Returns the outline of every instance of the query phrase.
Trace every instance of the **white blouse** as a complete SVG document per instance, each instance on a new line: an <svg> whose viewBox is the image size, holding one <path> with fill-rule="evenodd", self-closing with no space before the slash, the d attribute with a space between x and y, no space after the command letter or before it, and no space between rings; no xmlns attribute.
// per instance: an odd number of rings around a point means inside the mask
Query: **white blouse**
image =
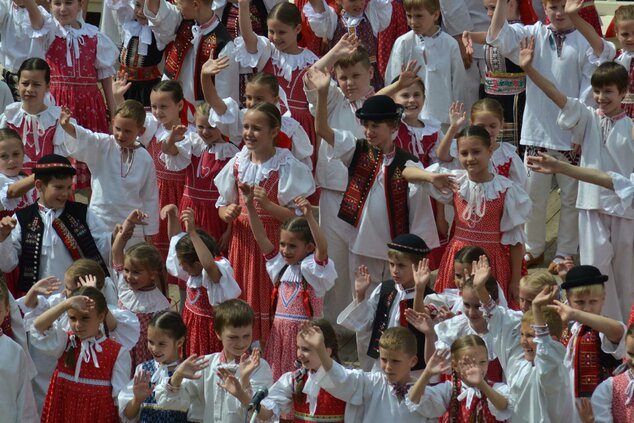
<svg viewBox="0 0 634 423"><path fill-rule="evenodd" d="M613 398L613 377L610 377L599 384L593 393L591 400L595 423L613 423L613 414L612 410ZM623 404L623 407L634 408L634 371L630 369L627 372L628 384L626 390L626 395L628 394L627 390L630 390L629 395L629 404Z"/></svg>
<svg viewBox="0 0 634 423"><path fill-rule="evenodd" d="M280 415L285 415L291 413L293 409L294 381L294 376L293 372L287 372L278 379L269 390L268 396L262 401L261 406L268 410L272 411L274 415L274 419L279 419ZM323 376L323 368L316 372L307 371L308 376L302 391L306 396L306 402L309 403L309 409L310 415L314 415L318 405L318 396L321 388L318 383L318 379Z"/></svg>
<svg viewBox="0 0 634 423"><path fill-rule="evenodd" d="M10 198L8 196L8 191L11 185L25 178L25 175L18 175L14 177L10 177L0 173L0 210L14 210L25 207L34 203L37 199L38 195L36 189L32 188L20 197Z"/></svg>
<svg viewBox="0 0 634 423"><path fill-rule="evenodd" d="M13 73L17 73L22 63L30 57L44 58L46 50L43 44L34 38L28 13L25 7L19 7L13 0L0 0L0 32L2 35L2 41L0 44L0 64L5 69ZM53 20L44 7L38 5L38 10L43 16L44 20Z"/></svg>
<svg viewBox="0 0 634 423"><path fill-rule="evenodd" d="M149 24L141 24L136 20L134 10L134 1L130 0L107 0L104 2L106 7L116 12L116 16L122 29L123 35L123 47L126 48L133 37L139 37L138 51L139 55L147 55L149 46L152 44L152 31ZM163 41L156 38L157 50L164 50L166 45Z"/></svg>
<svg viewBox="0 0 634 423"><path fill-rule="evenodd" d="M126 309L134 313L154 313L168 309L170 306L168 299L164 296L158 288L146 291L132 290L127 283L124 278L123 272L117 272L118 289L119 293L119 299Z"/></svg>
<svg viewBox="0 0 634 423"><path fill-rule="evenodd" d="M392 10L392 5L390 0L370 0L366 5L362 16L353 16L342 10L344 23L347 28L354 28L360 24L362 20L367 19L371 26L375 37L389 26L391 20ZM322 13L316 13L309 1L303 6L303 13L307 19L311 28L317 37L326 37L332 41L338 23L339 15L323 0L325 11Z"/></svg>
<svg viewBox="0 0 634 423"><path fill-rule="evenodd" d="M337 278L334 262L327 258L325 262L319 264L315 259L314 254L310 254L303 259L300 263L288 266L279 280L283 282L300 283L303 277L306 281L313 289L317 297L323 298L328 290L332 288ZM266 269L272 282L276 281L280 273L286 264L281 253L279 252L272 258L266 260Z"/></svg>
<svg viewBox="0 0 634 423"><path fill-rule="evenodd" d="M171 171L180 171L185 169L192 164L192 156L201 157L204 152L214 155L216 160L226 160L235 156L240 151L232 142L220 142L209 145L208 146L197 133L191 132L184 139L176 144L178 155L173 155L161 153L160 159L164 163L166 168ZM196 176L200 178L201 174L202 159L196 171Z"/></svg>

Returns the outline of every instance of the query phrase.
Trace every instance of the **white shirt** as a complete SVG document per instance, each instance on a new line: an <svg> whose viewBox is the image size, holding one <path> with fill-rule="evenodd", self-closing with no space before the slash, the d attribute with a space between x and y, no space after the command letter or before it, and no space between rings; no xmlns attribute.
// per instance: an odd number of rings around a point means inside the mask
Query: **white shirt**
<svg viewBox="0 0 634 423"><path fill-rule="evenodd" d="M358 17L353 16L342 10L344 23L347 28L356 27L363 19L367 19L371 26L375 37L389 26L391 20L392 10L392 5L390 0L370 0L366 5L362 15ZM317 37L326 37L330 40L337 41L339 40L333 40L334 35L340 16L326 2L322 0L325 11L322 13L315 12L312 6L308 1L303 8L303 13L306 17L312 30Z"/></svg>
<svg viewBox="0 0 634 423"><path fill-rule="evenodd" d="M158 288L155 288L147 291L135 290L131 289L125 280L123 272L116 274L118 283L119 299L124 308L134 313L154 313L169 309L170 308L170 304L168 300Z"/></svg>
<svg viewBox="0 0 634 423"><path fill-rule="evenodd" d="M423 37L424 41L412 30L397 38L391 52L390 57L385 73L385 80L390 82L400 75L402 67L412 60L416 61L421 68L418 74L425 86L425 97L430 100L424 102L422 116L426 118L433 118L445 124L449 124L449 116L448 111L453 101L464 101L464 83L466 79L466 75L458 43L453 37L439 29L439 32L429 37Z"/></svg>
<svg viewBox="0 0 634 423"><path fill-rule="evenodd" d="M490 24L490 20L480 0L443 0L440 4L443 25L446 32L452 36L460 35L465 31L486 32ZM484 58L484 50L482 45L474 44L474 58Z"/></svg>
<svg viewBox="0 0 634 423"><path fill-rule="evenodd" d="M624 214L626 210L631 209L634 205L634 173L628 176L624 176L614 172L607 172L610 177L612 178L614 190L621 202L620 205L615 206L615 211L620 214Z"/></svg>
<svg viewBox="0 0 634 423"><path fill-rule="evenodd" d="M184 140L175 144L178 151L178 155L171 155L162 153L160 157L161 161L165 164L166 169L173 171L180 171L185 169L192 164L192 156L201 157L204 153L213 154L216 160L227 160L235 156L240 151L232 142L220 142L209 145L207 145L197 133L191 133L186 136ZM202 171L202 160L201 160L196 171L196 176L200 176ZM210 189L214 188L210 186Z"/></svg>
<svg viewBox="0 0 634 423"><path fill-rule="evenodd" d="M8 189L14 184L27 177L24 175L18 175L14 177L10 177L0 173L0 210L10 210L10 211L26 207L36 201L37 197L37 191L33 187L20 197L10 198L8 196Z"/></svg>
<svg viewBox="0 0 634 423"><path fill-rule="evenodd" d="M6 335L0 335L0 351L2 351L0 358L0 393L0 412L3 422L10 423L36 423L40 421L32 390L31 380L35 377L36 371L23 349L14 341Z"/></svg>
<svg viewBox="0 0 634 423"><path fill-rule="evenodd" d="M123 150L112 135L96 133L75 124L76 138L66 134L64 143L71 156L86 163L92 175L91 179L92 195L89 208L109 227L113 229L116 224L123 222L134 209L139 209L148 214L147 225L138 227L146 235L154 235L158 233L159 221L159 199L156 174L153 160L149 153L138 144L128 153L127 160L123 161Z"/></svg>
<svg viewBox="0 0 634 423"><path fill-rule="evenodd" d="M17 7L12 0L0 0L0 32L2 35L2 41L0 45L0 65L7 70L13 73L17 73L22 63L27 59L33 57L44 58L46 49L42 42L38 39L41 30L36 30L32 29L28 13L25 7ZM39 11L43 16L44 20L52 20L51 16L42 6L38 6Z"/></svg>
<svg viewBox="0 0 634 423"><path fill-rule="evenodd" d="M293 283L300 283L303 277L306 281L313 289L316 296L320 298L324 297L327 291L333 287L337 278L334 262L328 257L324 263L318 263L315 259L314 254L310 254L303 259L298 264L288 265L284 273L280 278L280 282ZM275 283L280 273L286 264L281 253L279 252L272 258L266 260L266 269L271 281Z"/></svg>
<svg viewBox="0 0 634 423"><path fill-rule="evenodd" d="M148 24L142 24L136 20L134 9L135 9L135 2L131 0L105 0L104 5L114 12L120 26L123 37L123 47L127 48L130 41L133 37L138 37L139 41L137 51L139 55L146 56L148 52L148 48L152 43L152 30ZM156 46L159 51L165 49L166 44L160 40L156 38Z"/></svg>
<svg viewBox="0 0 634 423"><path fill-rule="evenodd" d="M495 360L496 356L491 345L491 338L489 333L482 334L478 333L474 330L465 314L460 314L448 319L440 322L433 327L437 337L435 345L435 349L441 349L450 348L454 341L463 336L470 335L476 335L482 338L485 342L487 346L488 356L489 361Z"/></svg>

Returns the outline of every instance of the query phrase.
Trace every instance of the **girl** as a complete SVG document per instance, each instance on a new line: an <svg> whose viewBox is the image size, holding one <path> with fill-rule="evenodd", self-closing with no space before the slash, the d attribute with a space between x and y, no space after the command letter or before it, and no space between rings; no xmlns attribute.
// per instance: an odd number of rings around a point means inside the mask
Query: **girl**
<svg viewBox="0 0 634 423"><path fill-rule="evenodd" d="M68 107L76 118L79 125L95 132L109 133L109 117L108 110L115 111L115 105L112 89L112 78L115 74L115 64L119 53L116 46L94 26L85 23L81 18L82 0L52 0L51 5L51 13L55 19L48 20L38 32L43 38L46 49L45 59L51 67L51 94L58 105ZM90 173L85 165L78 162L75 166L77 170L76 189L90 188ZM32 16L32 24L35 30L35 22ZM99 87L99 82L104 95Z"/></svg>
<svg viewBox="0 0 634 423"><path fill-rule="evenodd" d="M508 178L522 187L526 186L528 176L525 165L517 153L517 145L509 142L498 142L500 133L504 125L504 111L501 105L497 100L490 98L485 98L475 102L471 109L470 124L484 128L489 133L492 152L490 163L490 170L494 173ZM436 151L440 160L446 162L451 161L458 157L457 146L452 140L465 122L465 114L462 110L462 103L454 102L450 108L449 112L451 124L448 131Z"/></svg>
<svg viewBox="0 0 634 423"><path fill-rule="evenodd" d="M304 338L306 331L317 327L323 336L326 348L333 360L339 362L337 336L331 324L325 319L317 319L303 323L295 338L296 342L296 362L301 367L297 370L286 372L277 380L269 390L268 396L262 401L258 417L262 421L278 420L282 414L291 414L291 421L316 422L328 421L334 423L344 422L346 403L334 397L320 388L315 380L315 373L321 368L321 362L316 351ZM228 370L222 369L223 387L230 393L238 398L247 397L238 380Z"/></svg>
<svg viewBox="0 0 634 423"><path fill-rule="evenodd" d="M45 98L48 94L51 75L51 71L47 62L39 58L31 58L23 62L18 71L18 91L22 101L11 104L5 110L4 115L0 116L0 127L13 129L18 133L24 145L25 164L24 169L25 173L31 174L31 169L39 159L48 154L57 154L68 157L68 153L63 144L64 138L64 132L60 127L59 118L61 111L60 107L45 104Z"/></svg>
<svg viewBox="0 0 634 423"><path fill-rule="evenodd" d="M324 0L310 0L303 9L312 29L317 36L327 38L330 42L330 49L339 41L344 34L351 33L355 34L369 53L373 67L373 75L371 83L375 90L380 90L384 85L382 74L379 70L377 59L378 34L389 26L392 13L392 5L390 0L371 0L367 2L360 0L341 0L336 3L341 9L340 17L334 9L326 4Z"/></svg>
<svg viewBox="0 0 634 423"><path fill-rule="evenodd" d="M314 127L314 120L308 108L308 104L303 87L303 76L307 68L317 61L318 57L310 49L298 47L298 36L301 30L301 15L299 10L293 3L283 2L272 8L267 20L269 39L256 35L253 31L250 16L248 12L249 0L240 0L240 28L242 36L235 39L236 49L236 59L240 65L254 68L275 75L278 80L279 86L288 100L287 108L293 118L297 120L308 135L313 147L316 142Z"/></svg>
<svg viewBox="0 0 634 423"><path fill-rule="evenodd" d="M168 421L176 423L187 423L187 412L160 408L157 404L154 391L155 385L165 378L170 377L181 359L180 354L187 337L187 328L180 315L176 312L166 310L156 314L148 324L148 348L152 355L152 359L137 365L134 376L120 392L118 396L118 403L119 413L123 421Z"/></svg>
<svg viewBox="0 0 634 423"><path fill-rule="evenodd" d="M226 223L233 223L229 262L242 264L235 269L235 279L242 284L243 297L254 309L256 316L253 333L254 339L263 341L267 339L270 325L269 311L272 286L261 282L267 277L265 258L251 253L254 240L246 212L241 213L245 198L239 186L248 185L253 188L256 211L262 222L269 240L278 240L281 223L294 216L294 212L287 207L293 207L293 199L299 196L307 196L313 193L315 188L310 170L294 158L289 150L276 148L274 143L279 133L281 124L281 116L277 107L269 103L259 103L245 113L243 134L245 146L223 169L214 180L220 194L216 205L219 209L219 215Z"/></svg>
<svg viewBox="0 0 634 423"><path fill-rule="evenodd" d="M457 190L443 192L430 186L431 195L441 202L453 204L455 210L454 225L454 232L443 258L436 283L436 291L441 292L448 287L455 287L453 279L453 260L458 250L467 245L477 244L482 246L491 262L494 276L503 289L506 298L517 308L519 281L521 274L524 236L522 227L530 212L531 204L529 197L521 187L504 177L490 172L490 161L493 154L490 135L483 127L471 126L458 133L457 148L460 163L465 170L452 171ZM409 181L428 182L436 180L437 176L427 171L408 167L402 174Z"/></svg>
<svg viewBox="0 0 634 423"><path fill-rule="evenodd" d="M185 355L190 356L191 354L204 355L222 351L222 345L214 329L214 314L213 307L221 302L238 297L242 293L233 276L233 270L229 261L222 257L215 240L202 230L196 228L193 209L187 209L181 213L181 220L184 224L186 233L172 236L167 264L168 270L172 275L187 281L186 301L184 305L183 318L189 330L189 336L185 345ZM180 232L177 221L178 217L176 207L172 205L164 213L168 215L170 227Z"/></svg>
<svg viewBox="0 0 634 423"><path fill-rule="evenodd" d="M119 308L133 312L138 318L140 325L140 333L137 344L130 350L133 367L152 358L147 345L147 331L148 323L156 313L169 308L169 301L157 286L165 290L164 261L156 247L146 243L140 243L128 248L124 255L124 249L128 240L133 234L135 225L142 224L145 216L140 210L134 210L123 223L122 227L115 236L112 247L113 268L116 273L119 296Z"/></svg>
<svg viewBox="0 0 634 423"><path fill-rule="evenodd" d="M271 312L274 316L272 328L265 350L265 358L271 366L274 380L278 379L282 374L294 368L295 358L292 353L292 346L288 343L296 338L303 322L313 317L322 315L323 299L326 292L334 285L337 275L332 261L328 261L326 240L313 214L312 207L306 199L299 197L294 200L296 206L303 213L304 217L295 217L288 220L282 225L277 250L267 236L265 229L258 215L253 202L253 188L245 188L243 192L253 234L267 262L267 272L274 286L271 298L272 305Z"/></svg>
<svg viewBox="0 0 634 423"><path fill-rule="evenodd" d="M101 327L108 312L106 301L100 291L93 287L82 287L70 297L44 313L35 320L31 334L31 341L34 347L38 348L59 359L51 381L42 414L42 422L93 421L118 421L117 411L114 401L129 379L131 369L129 352L116 342L107 337L108 331L102 332ZM59 324L58 318L65 313L69 316L70 332Z"/></svg>
<svg viewBox="0 0 634 423"><path fill-rule="evenodd" d="M408 400L419 413L429 419L442 417L441 422L454 422L465 423L473 421L490 423L509 420L513 414L512 404L509 400L510 390L506 384L498 383L492 384L485 379L488 365L488 353L486 343L478 335L469 335L458 338L451 346L450 355L447 349L436 351L428 363L426 368L410 391ZM430 379L435 376L439 375L449 368L450 357L452 372L452 381L448 381L432 386L428 386Z"/></svg>

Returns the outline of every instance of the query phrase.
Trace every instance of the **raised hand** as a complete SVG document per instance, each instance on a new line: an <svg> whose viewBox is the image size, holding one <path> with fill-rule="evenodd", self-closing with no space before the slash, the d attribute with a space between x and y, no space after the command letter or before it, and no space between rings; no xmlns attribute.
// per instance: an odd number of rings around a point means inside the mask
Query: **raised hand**
<svg viewBox="0 0 634 423"><path fill-rule="evenodd" d="M160 216L161 220L164 220L169 217L167 216L178 217L178 208L176 205L172 204L168 204L163 207L160 212Z"/></svg>
<svg viewBox="0 0 634 423"><path fill-rule="evenodd" d="M424 312L418 312L412 309L405 309L405 317L408 323L418 330L420 332L426 335L434 331L434 325L432 320L429 314Z"/></svg>
<svg viewBox="0 0 634 423"><path fill-rule="evenodd" d="M446 373L450 370L451 366L451 353L449 349L436 349L434 353L431 358L427 361L426 366L424 371L434 376Z"/></svg>
<svg viewBox="0 0 634 423"><path fill-rule="evenodd" d="M65 300L67 305L68 309L73 309L83 314L88 314L91 310L95 308L95 304L94 300L86 296L73 296Z"/></svg>
<svg viewBox="0 0 634 423"><path fill-rule="evenodd" d="M254 348L250 355L244 352L240 358L239 369L241 380L249 380L253 371L259 367L261 358L261 353L259 348Z"/></svg>
<svg viewBox="0 0 634 423"><path fill-rule="evenodd" d="M62 105L60 115L60 125L63 127L71 124L70 121L72 114L71 110L67 107Z"/></svg>
<svg viewBox="0 0 634 423"><path fill-rule="evenodd" d="M57 277L53 276L49 276L40 280L34 284L31 288L31 290L41 295L47 296L57 292L61 285L61 281Z"/></svg>
<svg viewBox="0 0 634 423"><path fill-rule="evenodd" d="M148 215L139 209L134 209L128 216L125 221L131 223L129 224L138 225L146 225L148 224L144 221L148 218Z"/></svg>
<svg viewBox="0 0 634 423"><path fill-rule="evenodd" d="M181 221L183 224L187 233L192 233L196 231L196 226L195 222L194 211L192 208L188 207L187 209L183 211L181 217Z"/></svg>
<svg viewBox="0 0 634 423"><path fill-rule="evenodd" d="M478 289L484 287L485 287L487 281L491 275L491 268L488 259L486 255L481 255L478 261L473 261L472 265L472 269L474 281L473 282L474 288Z"/></svg>
<svg viewBox="0 0 634 423"><path fill-rule="evenodd" d="M557 264L557 268L558 276L563 280L565 280L565 278L570 269L572 269L575 265L574 260L569 256L562 261Z"/></svg>
<svg viewBox="0 0 634 423"><path fill-rule="evenodd" d="M240 382L236 377L229 369L225 368L217 368L217 374L221 381L216 384L225 390L230 394L235 397L239 397L243 392L243 388Z"/></svg>
<svg viewBox="0 0 634 423"><path fill-rule="evenodd" d="M519 63L520 67L525 68L530 67L532 64L534 54L535 42L535 37L530 37L523 39L520 43Z"/></svg>
<svg viewBox="0 0 634 423"><path fill-rule="evenodd" d="M527 156L526 160L528 169L539 173L550 174L557 174L560 170L560 166L561 162L557 159L547 154L543 153L538 153L538 156Z"/></svg>
<svg viewBox="0 0 634 423"><path fill-rule="evenodd" d="M584 0L567 0L565 4L564 12L569 15L575 14L578 14L581 9L583 8L584 4Z"/></svg>
<svg viewBox="0 0 634 423"><path fill-rule="evenodd" d="M406 88L410 86L418 81L420 81L420 77L418 77L418 73L421 69L421 67L415 60L411 60L405 65L401 67L401 72L398 80L398 84L401 89Z"/></svg>
<svg viewBox="0 0 634 423"><path fill-rule="evenodd" d="M133 382L133 394L134 398L141 402L145 401L152 394L156 384L151 382L151 376L149 372L142 369L134 375Z"/></svg>
<svg viewBox="0 0 634 423"><path fill-rule="evenodd" d="M552 304L555 299L558 298L559 292L558 287L552 286L547 286L541 291L537 295L533 300L532 304L538 307L542 308L547 305Z"/></svg>
<svg viewBox="0 0 634 423"><path fill-rule="evenodd" d="M457 128L461 128L467 121L466 113L464 109L464 103L457 101L451 103L449 110L449 116L450 126Z"/></svg>
<svg viewBox="0 0 634 423"><path fill-rule="evenodd" d="M184 125L173 125L171 129L170 133L168 137L167 142L171 143L175 143L183 140L188 129L188 127Z"/></svg>
<svg viewBox="0 0 634 423"><path fill-rule="evenodd" d="M424 291L429 283L431 276L431 272L429 266L429 259L425 258L419 261L418 265L412 264L413 276L415 284L415 289Z"/></svg>
<svg viewBox="0 0 634 423"><path fill-rule="evenodd" d="M80 276L79 279L79 286L88 286L92 287L97 288L97 278L93 275L86 275L84 276Z"/></svg>
<svg viewBox="0 0 634 423"><path fill-rule="evenodd" d="M455 317L455 313L452 312L448 307L444 306L442 306L438 311L437 321L442 321L447 320L454 317Z"/></svg>
<svg viewBox="0 0 634 423"><path fill-rule="evenodd" d="M458 190L459 186L455 180L454 176L450 174L446 173L433 174L431 182L434 187L442 193L445 194Z"/></svg>
<svg viewBox="0 0 634 423"><path fill-rule="evenodd" d="M466 356L460 361L460 366L462 378L469 386L474 387L478 387L485 379L485 375L483 371L477 364L475 360L470 357Z"/></svg>
<svg viewBox="0 0 634 423"><path fill-rule="evenodd" d="M131 82L128 81L128 75L124 70L120 70L117 74L115 78L112 83L113 94L116 98L118 97L122 99L131 86Z"/></svg>
<svg viewBox="0 0 634 423"><path fill-rule="evenodd" d="M254 186L253 189L253 196L256 201L264 208L266 208L269 204L270 206L271 201L268 196L268 193L264 187L258 186Z"/></svg>
<svg viewBox="0 0 634 423"><path fill-rule="evenodd" d="M215 59L211 56L203 65L201 69L202 74L206 76L214 76L218 74L223 70L229 67L231 59L227 56L220 57Z"/></svg>
<svg viewBox="0 0 634 423"><path fill-rule="evenodd" d="M310 322L306 322L301 326L299 334L302 338L308 345L317 350L324 345L324 337L322 332L319 327L314 325Z"/></svg>
<svg viewBox="0 0 634 423"><path fill-rule="evenodd" d="M198 379L203 375L198 372L203 370L209 366L209 362L204 356L200 356L193 354L180 364L175 370L174 375L178 374L180 378L192 379L193 380Z"/></svg>
<svg viewBox="0 0 634 423"><path fill-rule="evenodd" d="M354 53L360 44L359 38L355 34L347 33L342 36L342 37L333 47L338 57L348 56Z"/></svg>
<svg viewBox="0 0 634 423"><path fill-rule="evenodd" d="M464 31L462 35L462 43L465 49L465 53L471 57L473 57L474 52L473 43L470 32L468 31Z"/></svg>
<svg viewBox="0 0 634 423"><path fill-rule="evenodd" d="M304 79L308 86L318 90L327 90L330 85L331 81L331 77L329 72L319 69L313 66L314 67L309 68L305 75Z"/></svg>
<svg viewBox="0 0 634 423"><path fill-rule="evenodd" d="M309 201L305 198L301 196L295 198L294 201L295 206L302 212L303 216L307 217L313 213L312 208L312 206Z"/></svg>
<svg viewBox="0 0 634 423"><path fill-rule="evenodd" d="M369 272L367 266L361 265L355 273L354 287L358 302L362 301L365 297L367 291L371 284L371 280Z"/></svg>
<svg viewBox="0 0 634 423"><path fill-rule="evenodd" d="M553 299L551 304L547 304L545 307L554 311L558 313L564 325L573 320L574 318L575 309L564 303ZM535 304L535 300L533 300L533 305Z"/></svg>

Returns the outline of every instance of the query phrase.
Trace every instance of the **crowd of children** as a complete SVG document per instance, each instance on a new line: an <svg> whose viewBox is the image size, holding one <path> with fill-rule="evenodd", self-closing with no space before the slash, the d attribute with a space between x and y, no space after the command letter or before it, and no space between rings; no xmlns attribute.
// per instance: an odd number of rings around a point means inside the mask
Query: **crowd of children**
<svg viewBox="0 0 634 423"><path fill-rule="evenodd" d="M87 0L0 0L0 272L0 417L3 422L364 422L634 422L634 253L634 4L618 8L613 24L620 50L603 36L594 3L583 0L228 0L105 0L104 12L118 21L119 45L86 20ZM527 271L545 260L547 208L554 176L561 206L555 257L546 270ZM353 331L358 355L343 363L338 342Z"/></svg>

